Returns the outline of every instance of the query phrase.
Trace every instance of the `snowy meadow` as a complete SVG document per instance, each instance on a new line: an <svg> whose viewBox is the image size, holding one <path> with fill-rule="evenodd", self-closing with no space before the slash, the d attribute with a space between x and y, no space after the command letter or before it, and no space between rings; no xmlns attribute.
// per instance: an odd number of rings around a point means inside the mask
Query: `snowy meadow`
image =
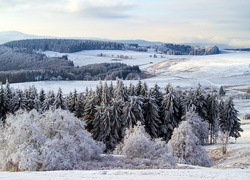
<svg viewBox="0 0 250 180"><path fill-rule="evenodd" d="M250 179L250 173L250 120L244 116L250 113L250 100L247 91L250 86L250 52L225 51L218 55L200 56L176 56L159 54L151 50L147 52L93 50L67 54L69 59L73 61L76 66L105 62L119 61L129 65L138 65L142 70L152 74L152 78L139 81L135 80L106 82L92 81L53 81L9 84L12 89L19 89L25 93L35 87L39 92L42 88L46 97L53 97L50 92L55 91L53 106L49 106L50 102L45 100L47 106L34 103L33 105L37 111L29 109L31 112L16 111L16 115L11 115L6 118L7 126L1 133L0 143L5 146L0 147L1 157L1 169L15 171L32 170L33 172L0 172L0 179L31 179L35 177L39 179L87 179L91 178L102 179L147 179L151 178L164 179L168 178L175 179ZM221 154L221 145L217 137L219 128L230 136L225 154ZM222 112L228 111L232 106L230 119L235 119L228 130L227 122L221 121L227 117ZM71 104L74 94L77 98L90 99L83 104L78 103L75 107ZM70 170L73 169L93 169L89 171L64 171L34 172L36 170ZM210 109L202 110L205 102L214 102L218 107L211 105ZM55 52L44 52L49 56L60 56L65 55ZM203 122L210 116L214 119L223 119L220 121ZM57 110L57 106L64 110L63 98L69 111ZM219 98L221 85L224 89L226 94ZM75 108L81 106L85 109L83 114ZM54 109L43 114L37 113L49 109ZM186 149L181 148L183 144L188 144ZM91 100L100 101L94 105ZM244 132L239 129L239 121ZM108 95L112 92L114 99ZM98 121L103 119L104 125ZM115 119L120 115L122 119ZM126 124L119 124L122 120ZM234 97L231 103L230 96ZM146 170L131 170L136 169L148 169ZM214 117L214 113L220 117ZM79 121L83 118L87 121ZM100 57L99 53L105 55ZM163 92L158 94L158 90Z"/></svg>

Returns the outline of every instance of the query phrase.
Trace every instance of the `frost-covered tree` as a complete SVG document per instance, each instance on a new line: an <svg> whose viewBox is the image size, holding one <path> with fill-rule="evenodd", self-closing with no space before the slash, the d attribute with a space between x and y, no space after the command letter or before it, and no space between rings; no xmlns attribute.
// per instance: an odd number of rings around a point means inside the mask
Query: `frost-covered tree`
<svg viewBox="0 0 250 180"><path fill-rule="evenodd" d="M27 106L27 100L22 91L21 90L17 90L15 93L14 97L13 97L10 105L13 112L11 113L13 113L20 109L24 110L28 110L26 104Z"/></svg>
<svg viewBox="0 0 250 180"><path fill-rule="evenodd" d="M75 105L75 110L74 115L78 118L82 118L84 113L84 101L85 103L84 99L84 95L85 94L81 93L77 96L77 99Z"/></svg>
<svg viewBox="0 0 250 180"><path fill-rule="evenodd" d="M136 125L137 121L139 121L143 124L145 124L144 116L143 115L142 102L143 102L141 97L133 96L134 97L130 97L128 101L124 104L122 112L122 120L125 125L127 128L132 127L135 125Z"/></svg>
<svg viewBox="0 0 250 180"><path fill-rule="evenodd" d="M183 118L190 124L192 129L192 133L198 138L199 144L204 145L208 143L209 130L209 126L208 122L203 120L198 114L196 111L196 107L193 105L188 111L184 117Z"/></svg>
<svg viewBox="0 0 250 180"><path fill-rule="evenodd" d="M220 96L224 96L226 93L226 91L225 91L223 86L221 86L219 90L219 94Z"/></svg>
<svg viewBox="0 0 250 180"><path fill-rule="evenodd" d="M161 109L162 110L161 115L162 124L161 127L161 136L167 141L171 138L174 128L178 126L178 125L181 120L181 113L180 102L179 98L175 92L174 91L172 86L170 84L167 91L168 93L163 96L162 104Z"/></svg>
<svg viewBox="0 0 250 180"><path fill-rule="evenodd" d="M171 147L164 142L159 139L153 140L151 140L150 136L147 134L144 128L139 121L138 123L134 128L130 128L126 130L126 134L122 143L118 145L117 146L114 152L114 154L119 154L124 155L128 158L133 159L137 158L138 159L149 159L152 164L158 165L161 167L174 167L176 164L176 159L172 154Z"/></svg>
<svg viewBox="0 0 250 180"><path fill-rule="evenodd" d="M235 108L234 105L233 99L231 96L225 103L221 102L220 107L220 116L219 125L222 132L224 133L228 132L228 135L236 139L239 137L240 137L240 132L243 132L243 129L239 126L241 125L240 120L237 116L238 112ZM223 106L224 104L224 108Z"/></svg>
<svg viewBox="0 0 250 180"><path fill-rule="evenodd" d="M61 88L59 88L55 98L55 100L53 104L53 105L55 109L60 109L58 108L65 110L69 109L68 108L65 100L63 96L63 94Z"/></svg>
<svg viewBox="0 0 250 180"><path fill-rule="evenodd" d="M200 84L199 84L197 88L193 91L191 90L186 93L181 100L181 104L184 111L186 111L192 107L194 104L196 108L196 112L200 115L199 116L205 120L207 119L207 103L205 93L203 89ZM185 115L185 112L184 113Z"/></svg>
<svg viewBox="0 0 250 180"><path fill-rule="evenodd" d="M217 98L217 94L213 93L209 93L207 96L207 120L209 124L209 136L210 144L212 144L216 142L217 134L218 136L219 124L219 103Z"/></svg>
<svg viewBox="0 0 250 180"><path fill-rule="evenodd" d="M123 101L123 102L128 100L128 97L125 86L124 85L122 80L117 78L116 83L116 85L114 89L114 97L116 100L120 100Z"/></svg>
<svg viewBox="0 0 250 180"><path fill-rule="evenodd" d="M68 108L70 112L75 112L76 108L76 105L78 94L76 90L76 88L73 93L71 91L70 93L67 97L66 100Z"/></svg>
<svg viewBox="0 0 250 180"><path fill-rule="evenodd" d="M55 100L55 96L54 91L48 91L50 92L46 93L46 97L42 106L42 110L43 112L50 109L51 107L52 109Z"/></svg>
<svg viewBox="0 0 250 180"><path fill-rule="evenodd" d="M36 87L33 85L31 86L29 86L29 88L25 90L25 96L27 100L27 105L26 105L29 110L31 110L35 108L36 101L38 100L38 95Z"/></svg>
<svg viewBox="0 0 250 180"><path fill-rule="evenodd" d="M86 97L84 107L83 118L86 122L87 126L86 129L90 132L93 128L93 121L95 117L96 113L96 107L95 109L96 105L95 98L93 95L90 94Z"/></svg>
<svg viewBox="0 0 250 180"><path fill-rule="evenodd" d="M212 164L206 152L202 147L199 142L199 140L192 131L193 131L193 129L188 121L182 121L179 126L178 128L175 128L172 136L169 142L173 149L173 152L176 157L178 157L180 163L203 166L211 166Z"/></svg>
<svg viewBox="0 0 250 180"><path fill-rule="evenodd" d="M163 95L161 91L160 90L160 86L159 88L158 84L155 84L153 88L150 89L149 96L153 97L160 108L161 108L162 101L163 99Z"/></svg>
<svg viewBox="0 0 250 180"><path fill-rule="evenodd" d="M107 81L105 81L102 87L101 96L101 105L105 105L104 106L109 104L111 99L110 95L110 91L108 85L107 86Z"/></svg>
<svg viewBox="0 0 250 180"><path fill-rule="evenodd" d="M145 128L146 130L152 138L158 138L159 136L160 129L161 123L159 115L159 111L160 111L159 107L156 101L153 97L147 97L149 98L145 98L143 102L143 110L144 114Z"/></svg>
<svg viewBox="0 0 250 180"><path fill-rule="evenodd" d="M4 90L4 92L3 99L4 97L3 103L4 101L5 114L7 114L7 112L11 112L12 110L10 106L11 102L12 99L14 95L10 87L10 85L8 80L7 78Z"/></svg>
<svg viewBox="0 0 250 180"><path fill-rule="evenodd" d="M9 115L6 121L6 127L1 127L0 134L0 170L11 171L35 171L42 170L40 171L51 170L64 170L83 169L89 161L100 159L100 155L103 151L103 145L94 141L89 133L85 129L85 123L79 120L67 111L57 109L54 111L46 111L43 115L34 110L29 112L19 111L14 115Z"/></svg>
<svg viewBox="0 0 250 180"><path fill-rule="evenodd" d="M0 83L0 118L1 122L3 122L4 124L5 118L5 117L8 111L9 101L6 101L7 99L5 96L3 85Z"/></svg>
<svg viewBox="0 0 250 180"><path fill-rule="evenodd" d="M135 96L136 94L135 86L131 83L130 83L129 87L127 89L128 95L131 96Z"/></svg>

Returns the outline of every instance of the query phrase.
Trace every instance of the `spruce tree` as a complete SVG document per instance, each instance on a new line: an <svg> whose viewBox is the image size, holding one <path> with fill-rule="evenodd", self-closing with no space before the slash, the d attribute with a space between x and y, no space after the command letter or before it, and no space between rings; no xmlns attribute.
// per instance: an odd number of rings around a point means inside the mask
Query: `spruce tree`
<svg viewBox="0 0 250 180"><path fill-rule="evenodd" d="M10 106L11 106L12 112L13 113L20 109L25 110L27 110L27 105L26 107L27 101L27 100L22 91L21 90L17 90L13 98L12 99Z"/></svg>
<svg viewBox="0 0 250 180"><path fill-rule="evenodd" d="M125 86L124 85L122 80L117 78L116 83L116 85L114 89L114 98L117 100L121 100L123 102L128 100L128 97Z"/></svg>
<svg viewBox="0 0 250 180"><path fill-rule="evenodd" d="M122 121L126 124L124 125L128 128L134 127L135 124L136 126L137 121L140 121L143 125L145 124L142 107L142 102L143 102L141 97L133 96L134 97L130 97L128 101L124 104L122 112Z"/></svg>
<svg viewBox="0 0 250 180"><path fill-rule="evenodd" d="M216 142L216 137L218 133L219 127L219 120L218 122L219 116L219 102L218 104L217 94L213 93L209 93L207 96L207 118L209 125L209 134L210 144L212 144Z"/></svg>
<svg viewBox="0 0 250 180"><path fill-rule="evenodd" d="M83 93L81 93L77 96L77 100L75 106L75 111L74 113L77 118L81 119L83 117L84 111L84 97Z"/></svg>
<svg viewBox="0 0 250 180"><path fill-rule="evenodd" d="M231 97L224 103L224 107L221 106L223 106L223 102L222 104L221 102L220 109L222 112L220 112L220 118L219 125L221 130L225 135L228 131L228 135L236 139L239 137L240 137L240 132L243 132L243 129L239 126L241 125L240 120L237 116L238 112L235 108L234 105L233 98Z"/></svg>
<svg viewBox="0 0 250 180"><path fill-rule="evenodd" d="M159 116L159 110L160 110L156 100L152 97L147 97L149 98L145 98L143 104L143 110L144 114L145 128L147 132L153 138L158 138L159 136L159 132L161 124L161 122Z"/></svg>
<svg viewBox="0 0 250 180"><path fill-rule="evenodd" d="M161 135L164 139L164 140L168 141L171 138L174 128L177 127L181 120L181 110L179 97L177 95L174 91L172 86L169 86L167 90L168 93L163 96L162 105L161 110L162 108L161 117L162 115Z"/></svg>
<svg viewBox="0 0 250 180"><path fill-rule="evenodd" d="M53 104L54 108L57 109L67 110L68 108L65 100L63 96L63 94L61 88L59 88L55 98L55 100Z"/></svg>

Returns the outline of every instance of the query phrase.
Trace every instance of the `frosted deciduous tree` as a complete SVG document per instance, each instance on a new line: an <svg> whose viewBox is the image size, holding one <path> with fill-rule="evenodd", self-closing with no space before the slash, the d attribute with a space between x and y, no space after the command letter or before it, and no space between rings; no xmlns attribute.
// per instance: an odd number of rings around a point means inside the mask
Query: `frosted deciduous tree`
<svg viewBox="0 0 250 180"><path fill-rule="evenodd" d="M178 157L180 163L203 166L211 166L212 164L206 152L202 147L199 142L199 140L192 131L193 129L188 121L182 121L179 126L178 128L175 128L172 136L169 142L173 149L173 152L176 157Z"/></svg>
<svg viewBox="0 0 250 180"><path fill-rule="evenodd" d="M85 163L88 161L94 160L99 158L99 154L103 152L103 145L94 141L84 127L85 123L79 120L67 111L58 109L54 111L47 111L43 114L38 113L37 111L33 110L31 112L19 111L14 115L9 115L6 121L5 127L1 127L0 134L0 166L1 170L8 170L23 171L27 170L31 171L44 170L60 170L81 169L85 167Z"/></svg>
<svg viewBox="0 0 250 180"><path fill-rule="evenodd" d="M118 145L114 152L116 154L120 154L124 155L128 158L133 159L137 158L140 159L150 159L152 163L157 165L160 167L172 167L176 165L176 160L172 153L171 147L164 142L159 139L153 140L151 140L149 135L145 132L144 125L143 127L139 121L138 123L134 128L130 128L126 130L126 134L124 138L124 142Z"/></svg>
<svg viewBox="0 0 250 180"><path fill-rule="evenodd" d="M202 145L204 145L208 143L209 129L209 124L200 117L196 111L196 107L193 105L189 110L184 117L185 119L190 125L192 129L192 133L198 138L198 143Z"/></svg>

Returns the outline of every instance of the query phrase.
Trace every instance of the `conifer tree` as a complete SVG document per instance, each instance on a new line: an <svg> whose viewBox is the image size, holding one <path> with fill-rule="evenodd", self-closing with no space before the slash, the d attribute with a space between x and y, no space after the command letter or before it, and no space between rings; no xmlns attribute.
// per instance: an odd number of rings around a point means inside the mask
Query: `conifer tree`
<svg viewBox="0 0 250 180"><path fill-rule="evenodd" d="M161 122L159 116L159 107L156 101L153 97L147 97L149 98L145 98L143 104L143 110L144 114L145 128L147 132L153 138L157 138L159 137L159 133Z"/></svg>
<svg viewBox="0 0 250 180"><path fill-rule="evenodd" d="M156 102L159 107L160 109L161 107L162 102L163 98L163 95L161 91L160 90L160 86L159 88L158 84L155 84L153 88L150 89L149 96L153 97L154 98Z"/></svg>
<svg viewBox="0 0 250 180"><path fill-rule="evenodd" d="M21 90L17 90L13 98L12 99L10 106L11 106L12 112L13 113L20 109L25 110L27 110L27 105L26 107L27 101L27 100L22 91Z"/></svg>
<svg viewBox="0 0 250 180"><path fill-rule="evenodd" d="M135 96L136 94L135 87L131 82L127 91L129 96Z"/></svg>
<svg viewBox="0 0 250 180"><path fill-rule="evenodd" d="M124 125L128 128L134 127L135 124L136 126L137 121L139 121L143 124L145 124L144 118L143 116L142 103L142 99L141 97L133 96L132 98L131 96L127 102L125 102L122 112L122 121L126 124Z"/></svg>
<svg viewBox="0 0 250 180"><path fill-rule="evenodd" d="M4 110L5 108L4 113L4 117L8 112L12 112L11 107L10 108L11 101L13 97L14 96L12 92L9 84L8 80L7 78L4 90L4 97L3 95L4 101L3 99L4 105Z"/></svg>
<svg viewBox="0 0 250 180"><path fill-rule="evenodd" d="M59 88L57 94L55 98L55 100L53 104L53 105L55 109L59 109L59 108L63 110L67 110L68 108L65 100L63 96L63 94L61 88Z"/></svg>
<svg viewBox="0 0 250 180"><path fill-rule="evenodd" d="M237 116L238 112L235 108L234 105L233 99L231 96L224 104L224 108L222 107L223 105L223 101L220 105L220 118L219 125L221 130L225 135L228 131L228 135L236 139L239 137L240 137L240 132L243 132L243 129L239 126L241 125L240 120Z"/></svg>
<svg viewBox="0 0 250 180"><path fill-rule="evenodd" d="M83 93L81 93L77 96L77 100L75 106L75 111L74 113L77 118L81 119L83 117L84 109L84 97Z"/></svg>
<svg viewBox="0 0 250 180"><path fill-rule="evenodd" d="M209 93L207 96L207 118L209 125L209 130L210 138L209 136L210 142L210 144L212 144L216 142L216 137L218 133L219 127L218 128L219 124L218 120L219 118L219 104L217 99L217 95L214 93Z"/></svg>
<svg viewBox="0 0 250 180"><path fill-rule="evenodd" d="M6 102L7 98L5 96L3 85L0 83L0 119L4 124L6 116L6 115L8 111L8 105L9 107L8 102L7 100Z"/></svg>
<svg viewBox="0 0 250 180"><path fill-rule="evenodd" d="M95 117L96 111L96 100L95 102L96 98L93 96L95 95L89 94L86 98L84 105L83 119L85 120L87 125L86 128L90 133L93 128L93 121Z"/></svg>
<svg viewBox="0 0 250 180"><path fill-rule="evenodd" d="M128 96L122 80L118 78L117 77L116 84L116 85L114 89L114 98L117 100L121 100L123 102L128 100Z"/></svg>
<svg viewBox="0 0 250 180"><path fill-rule="evenodd" d="M175 92L174 91L172 86L169 86L167 90L168 93L163 96L162 105L161 110L162 108L162 117L161 136L167 141L171 138L174 128L178 126L178 125L181 120L181 111L179 98Z"/></svg>

